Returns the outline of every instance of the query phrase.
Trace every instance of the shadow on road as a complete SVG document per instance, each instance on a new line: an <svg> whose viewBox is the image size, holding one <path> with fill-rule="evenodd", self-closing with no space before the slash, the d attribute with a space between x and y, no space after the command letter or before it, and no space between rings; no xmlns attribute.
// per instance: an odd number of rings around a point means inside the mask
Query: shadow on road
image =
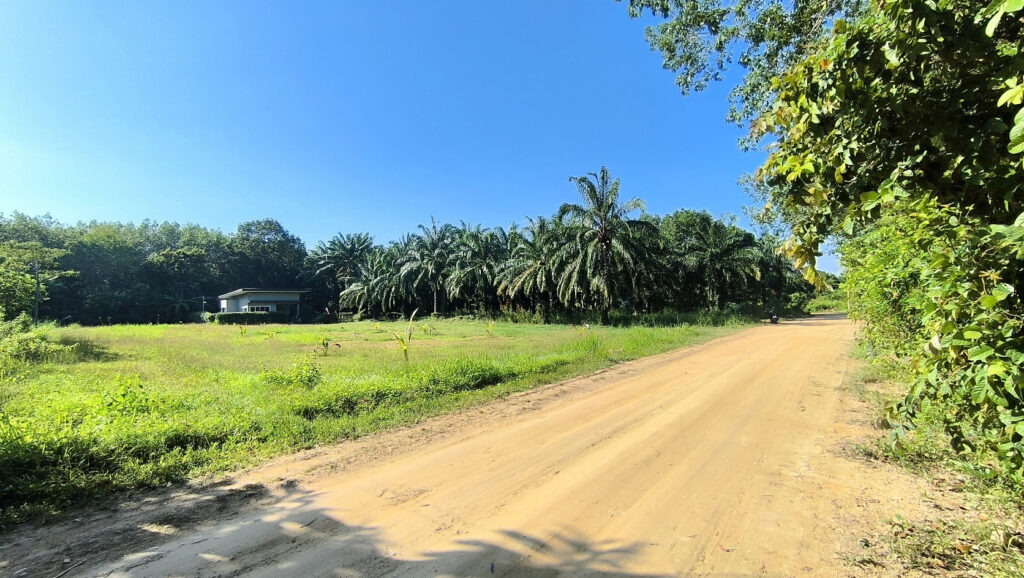
<svg viewBox="0 0 1024 578"><path fill-rule="evenodd" d="M793 318L785 318L780 320L780 325L787 326L793 326L816 327L825 322L847 320L848 316L844 313L816 313L809 317Z"/></svg>
<svg viewBox="0 0 1024 578"><path fill-rule="evenodd" d="M313 506L316 495L293 487L284 498L270 507L235 518L222 519L216 525L155 547L136 548L113 564L85 571L84 576L132 577L181 575L200 576L242 575L249 576L330 576L363 577L395 575L408 576L511 576L544 577L561 575L607 577L649 577L670 575L630 573L630 560L639 553L641 545L593 541L569 528L554 533L534 534L507 530L485 532L483 536L452 540L453 548L423 553L397 551L402 545L386 544L377 528L347 524L326 511ZM456 528L436 532L439 543L455 536Z"/></svg>

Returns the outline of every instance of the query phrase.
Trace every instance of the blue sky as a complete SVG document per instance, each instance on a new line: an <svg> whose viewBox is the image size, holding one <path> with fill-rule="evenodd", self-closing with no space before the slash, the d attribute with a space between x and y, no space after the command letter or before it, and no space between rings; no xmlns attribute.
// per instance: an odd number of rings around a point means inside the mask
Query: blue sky
<svg viewBox="0 0 1024 578"><path fill-rule="evenodd" d="M568 177L607 167L622 180L624 195L644 198L650 212L665 213L684 207L738 215L751 202L735 181L761 164L763 153L741 153L735 144L742 131L724 120L729 84L683 98L643 38L644 23L628 19L624 5L610 0L535 0L343 2L0 2L0 212L47 213L62 221L155 219L197 223L231 232L240 221L271 216L311 246L339 232L366 231L385 242L431 219L501 226L528 216L548 215L577 194Z"/></svg>

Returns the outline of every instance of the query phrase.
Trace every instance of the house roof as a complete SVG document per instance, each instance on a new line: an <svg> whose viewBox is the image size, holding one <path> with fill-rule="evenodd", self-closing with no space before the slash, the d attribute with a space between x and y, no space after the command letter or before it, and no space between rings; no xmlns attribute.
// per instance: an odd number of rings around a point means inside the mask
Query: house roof
<svg viewBox="0 0 1024 578"><path fill-rule="evenodd" d="M297 295L311 291L309 289L255 288L241 288L219 296L218 299L226 299L242 295L248 293L292 293Z"/></svg>

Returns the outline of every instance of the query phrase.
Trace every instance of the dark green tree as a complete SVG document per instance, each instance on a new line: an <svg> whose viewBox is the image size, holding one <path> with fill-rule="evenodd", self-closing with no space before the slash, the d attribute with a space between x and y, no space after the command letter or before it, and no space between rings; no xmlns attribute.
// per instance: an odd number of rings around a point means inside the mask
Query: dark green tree
<svg viewBox="0 0 1024 578"><path fill-rule="evenodd" d="M412 236L408 251L400 260L400 274L403 280L407 280L414 289L426 288L432 296L433 314L439 314L439 296L444 297L444 284L449 272L448 270L453 254L456 230L451 224L439 224L432 218L430 227L419 225L421 234Z"/></svg>
<svg viewBox="0 0 1024 578"><path fill-rule="evenodd" d="M557 259L560 269L558 292L563 302L570 303L578 297L599 309L603 325L608 323L610 310L622 293L632 299L630 271L645 257L643 235L657 236L657 230L650 222L629 218L632 213L645 210L644 203L637 197L620 204L619 198L620 184L618 179L612 180L605 166L599 172L579 177L570 177L570 182L575 182L584 204L562 204L557 215L557 219L567 219L571 230L570 242L561 247Z"/></svg>
<svg viewBox="0 0 1024 578"><path fill-rule="evenodd" d="M449 299L462 299L470 310L477 310L495 304L497 269L507 259L508 235L502 228L488 229L464 224L455 234L450 270L445 283Z"/></svg>
<svg viewBox="0 0 1024 578"><path fill-rule="evenodd" d="M516 231L510 235L511 248L509 257L501 266L498 272L498 283L497 292L514 300L520 295L533 300L540 305L544 322L549 321L553 305L556 286L553 258L559 247L558 242L559 236L557 228L562 222L539 217L535 219L528 219L528 224L522 232Z"/></svg>
<svg viewBox="0 0 1024 578"><path fill-rule="evenodd" d="M232 288L243 287L265 287L290 288L296 285L303 268L306 252L304 245L299 238L291 234L275 220L268 219L241 223L238 227L236 233L231 239L230 248L232 254L230 272L234 277Z"/></svg>

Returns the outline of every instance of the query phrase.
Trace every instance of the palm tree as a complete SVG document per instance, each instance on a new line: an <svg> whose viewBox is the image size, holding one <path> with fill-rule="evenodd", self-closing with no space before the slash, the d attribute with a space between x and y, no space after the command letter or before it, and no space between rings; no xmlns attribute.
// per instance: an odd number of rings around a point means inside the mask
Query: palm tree
<svg viewBox="0 0 1024 578"><path fill-rule="evenodd" d="M551 302L555 287L553 259L556 235L552 221L539 216L537 220L527 218L529 223L522 234L516 231L510 236L510 256L501 266L498 272L498 293L514 299L521 294L528 298L535 298L540 302L545 323L549 321Z"/></svg>
<svg viewBox="0 0 1024 578"><path fill-rule="evenodd" d="M758 251L754 236L750 233L729 223L709 218L697 222L692 235L683 251L688 265L703 273L707 306L723 309L730 295L738 285L746 282L749 278L758 276L757 265Z"/></svg>
<svg viewBox="0 0 1024 578"><path fill-rule="evenodd" d="M767 305L777 303L785 295L808 290L807 282L789 259L782 252L782 241L777 237L771 234L763 234L756 242L758 278L760 289L760 298L762 303Z"/></svg>
<svg viewBox="0 0 1024 578"><path fill-rule="evenodd" d="M373 275L369 282L369 290L374 301L380 305L382 313L386 313L396 306L400 306L404 313L415 307L415 295L408 281L401 275L401 262L410 251L414 241L413 237L409 235L403 235L398 241L390 243L377 258L372 269Z"/></svg>
<svg viewBox="0 0 1024 578"><path fill-rule="evenodd" d="M410 280L414 288L425 287L433 294L433 313L438 314L438 294L442 291L447 273L452 251L455 228L447 223L440 225L432 217L430 228L419 225L422 235L412 235L412 242L407 254L400 259L400 274L403 280Z"/></svg>
<svg viewBox="0 0 1024 578"><path fill-rule="evenodd" d="M657 236L657 228L650 222L628 218L631 213L644 210L645 206L642 200L634 198L624 203L619 203L620 180L611 180L606 166L598 172L580 177L570 177L570 181L576 183L584 204L563 204L556 215L558 219L568 218L573 234L570 242L563 246L556 259L562 268L558 284L558 293L563 302L568 303L578 296L589 301L601 311L601 324L608 324L609 311L620 292L632 289L629 272L645 257L643 236Z"/></svg>
<svg viewBox="0 0 1024 578"><path fill-rule="evenodd" d="M374 291L374 281L387 275L396 270L394 266L394 259L389 259L389 254L387 249L380 247L374 247L363 256L361 261L357 264L358 274L346 288L340 293L339 304L343 307L354 307L360 314L365 309L369 309L377 305L381 305L381 313L387 313L386 307L390 305L388 297L390 294L384 291Z"/></svg>
<svg viewBox="0 0 1024 578"><path fill-rule="evenodd" d="M494 285L499 264L505 261L508 243L508 235L499 227L495 229L482 229L479 225L474 227L464 223L458 231L452 252L450 272L446 280L448 295L451 299L465 298L472 309L474 299L478 305L486 305L487 297L494 294Z"/></svg>
<svg viewBox="0 0 1024 578"><path fill-rule="evenodd" d="M325 243L321 242L307 255L305 263L307 269L311 271L313 277L322 277L326 279L326 283L335 299L359 276L359 264L373 247L373 237L367 233L343 234L339 233Z"/></svg>

